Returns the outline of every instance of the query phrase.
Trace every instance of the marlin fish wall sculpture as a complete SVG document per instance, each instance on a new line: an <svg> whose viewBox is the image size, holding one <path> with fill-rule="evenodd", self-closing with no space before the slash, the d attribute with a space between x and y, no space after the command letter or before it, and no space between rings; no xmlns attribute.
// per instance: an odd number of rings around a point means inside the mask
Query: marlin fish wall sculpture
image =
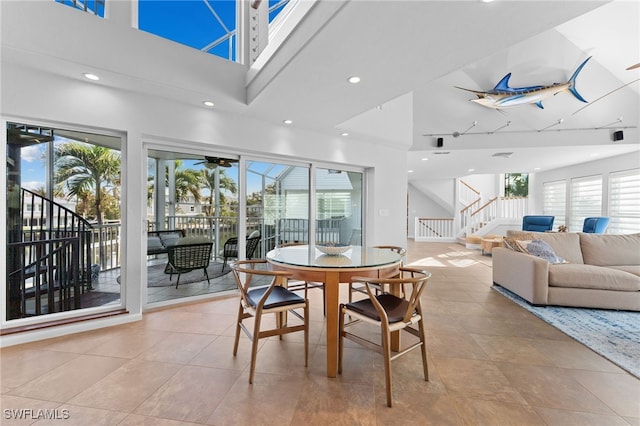
<svg viewBox="0 0 640 426"><path fill-rule="evenodd" d="M568 81L564 83L555 83L551 85L543 86L533 86L518 88L509 88L510 73L503 77L493 90L487 91L478 91L455 86L456 88L474 93L479 98L470 100L489 108L499 109L526 104L535 103L539 108L543 109L542 100L563 92L570 92L579 100L588 103L577 91L575 87L576 78L584 66L591 57L589 57L579 66Z"/></svg>

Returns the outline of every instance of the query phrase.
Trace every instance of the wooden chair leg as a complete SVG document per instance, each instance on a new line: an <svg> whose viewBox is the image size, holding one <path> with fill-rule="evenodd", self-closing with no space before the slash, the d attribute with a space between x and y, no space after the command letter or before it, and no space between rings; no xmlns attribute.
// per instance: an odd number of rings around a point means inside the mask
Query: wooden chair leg
<svg viewBox="0 0 640 426"><path fill-rule="evenodd" d="M388 407L392 407L392 389L391 366L391 351L390 347L391 343L391 338L389 330L385 328L382 331L382 341L384 362L385 382L387 402Z"/></svg>
<svg viewBox="0 0 640 426"><path fill-rule="evenodd" d="M236 329L234 346L233 351L233 355L236 357L239 343L240 332L241 330L240 324L243 318L243 315L244 311L242 305L240 303L238 317L236 323Z"/></svg>
<svg viewBox="0 0 640 426"><path fill-rule="evenodd" d="M429 380L428 364L427 359L427 351L426 346L425 329L423 319L421 319L418 324L419 324L419 328L420 338L422 342L422 346L421 349L422 353L423 369L425 381Z"/></svg>
<svg viewBox="0 0 640 426"><path fill-rule="evenodd" d="M339 326L338 357L338 367L337 371L339 375L342 373L343 356L344 346L344 339L343 335L344 331L344 318L345 314L342 310L343 305L340 305L339 310Z"/></svg>
<svg viewBox="0 0 640 426"><path fill-rule="evenodd" d="M253 336L251 358L249 383L252 384L254 376L257 354L258 345L259 341L260 329L261 315L258 315L253 318L255 319Z"/></svg>
<svg viewBox="0 0 640 426"><path fill-rule="evenodd" d="M306 303L304 310L304 334L305 356L305 367L309 366L308 365L309 343L309 303L307 298Z"/></svg>

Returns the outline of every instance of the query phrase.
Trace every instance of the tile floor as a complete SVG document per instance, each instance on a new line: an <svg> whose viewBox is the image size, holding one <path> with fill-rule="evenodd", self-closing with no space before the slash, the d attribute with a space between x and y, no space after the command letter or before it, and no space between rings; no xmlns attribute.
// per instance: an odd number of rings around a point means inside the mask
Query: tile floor
<svg viewBox="0 0 640 426"><path fill-rule="evenodd" d="M249 343L243 337L237 358L232 355L236 297L148 312L140 322L76 335L1 349L1 424L130 425L167 425L190 424L229 425L400 425L640 425L640 381L491 290L491 258L457 244L408 243L408 264L423 266L434 274L424 296L431 381L422 381L419 352L412 353L393 362L394 408L386 408L381 359L377 354L347 342L343 374L334 380L325 377L325 354L321 291L311 290L310 366L303 367L302 333L262 341L259 352L254 385L248 385ZM59 419L35 421L46 413ZM14 419L21 408L24 415L27 419Z"/></svg>

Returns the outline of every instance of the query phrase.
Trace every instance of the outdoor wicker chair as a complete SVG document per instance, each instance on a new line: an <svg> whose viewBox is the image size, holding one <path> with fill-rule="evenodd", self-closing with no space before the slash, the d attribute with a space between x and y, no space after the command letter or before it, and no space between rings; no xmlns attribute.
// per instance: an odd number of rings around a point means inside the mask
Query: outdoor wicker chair
<svg viewBox="0 0 640 426"><path fill-rule="evenodd" d="M208 283L210 284L207 269L210 263L212 249L213 243L209 242L198 242L200 243L182 244L177 244L168 247L168 262L166 270L170 275L170 281L173 274L178 273L176 288L178 288L181 274L199 269L203 270Z"/></svg>
<svg viewBox="0 0 640 426"><path fill-rule="evenodd" d="M223 248L222 255L224 259L222 270L223 272L228 263L228 259L238 259L238 237L230 237L225 243ZM246 240L246 259L252 259L257 248L260 242L261 238L259 233L256 234L252 233Z"/></svg>

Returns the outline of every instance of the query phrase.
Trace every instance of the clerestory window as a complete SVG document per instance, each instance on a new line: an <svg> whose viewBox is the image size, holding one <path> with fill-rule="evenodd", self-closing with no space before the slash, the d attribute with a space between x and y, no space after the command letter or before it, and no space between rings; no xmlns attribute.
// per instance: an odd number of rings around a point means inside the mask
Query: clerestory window
<svg viewBox="0 0 640 426"><path fill-rule="evenodd" d="M232 61L237 61L237 1L229 0L138 0L138 29L217 56ZM119 1L117 0L54 0L57 2L95 15L104 18L107 1ZM269 0L268 7L269 24L271 23L291 0Z"/></svg>

